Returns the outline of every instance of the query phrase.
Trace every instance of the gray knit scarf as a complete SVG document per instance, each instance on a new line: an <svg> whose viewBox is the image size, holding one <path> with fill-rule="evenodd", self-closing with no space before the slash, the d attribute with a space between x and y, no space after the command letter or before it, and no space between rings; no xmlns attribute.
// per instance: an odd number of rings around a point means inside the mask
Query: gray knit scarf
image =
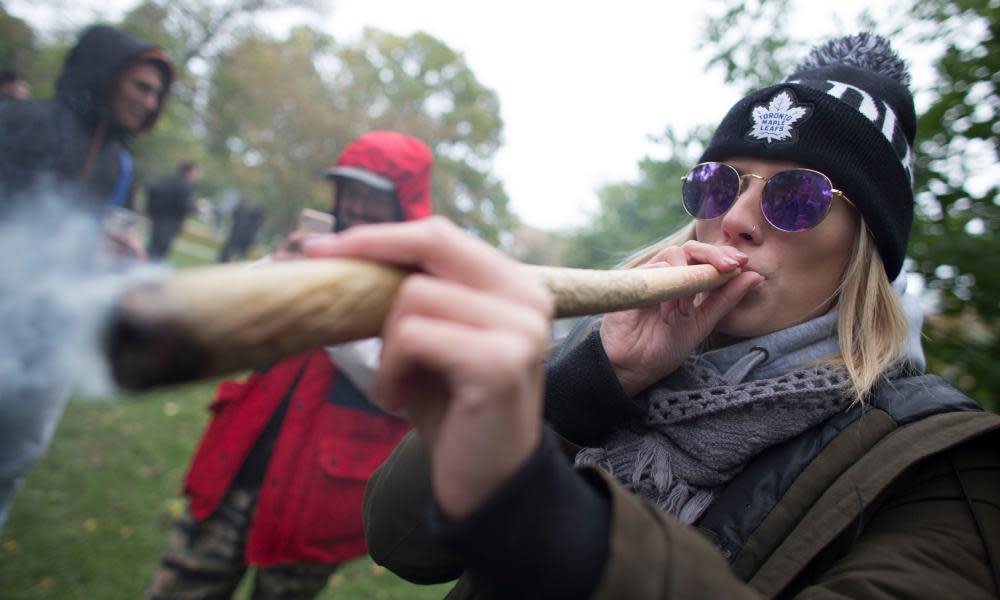
<svg viewBox="0 0 1000 600"><path fill-rule="evenodd" d="M616 431L602 448L584 448L577 454L576 463L598 466L608 471L628 488L686 523L693 523L711 503L725 484L743 469L749 460L770 446L786 441L836 414L849 405L848 379L843 370L824 365L793 370L776 377L732 384L708 362L690 358L683 366L652 388L638 400L646 402L645 415L628 429ZM750 363L766 360L768 353L755 348L761 355L749 358Z"/></svg>

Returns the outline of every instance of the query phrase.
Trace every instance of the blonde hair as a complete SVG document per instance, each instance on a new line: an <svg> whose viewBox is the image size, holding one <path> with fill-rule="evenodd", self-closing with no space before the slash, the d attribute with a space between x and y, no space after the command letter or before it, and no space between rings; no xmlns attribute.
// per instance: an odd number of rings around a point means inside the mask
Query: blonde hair
<svg viewBox="0 0 1000 600"><path fill-rule="evenodd" d="M859 219L859 224L851 257L845 269L837 291L838 329L840 356L830 360L835 364L840 364L848 373L856 400L863 401L882 375L900 363L908 334L909 325L900 300L888 279L880 256L863 220Z"/></svg>
<svg viewBox="0 0 1000 600"><path fill-rule="evenodd" d="M857 220L859 224L850 256L833 299L838 312L837 326L839 354L824 360L843 368L849 377L851 389L856 401L863 401L872 390L882 375L900 363L907 338L909 325L900 301L886 275L882 260L862 218ZM695 238L693 221L661 240L633 253L617 268L632 268L647 262L664 247L681 244Z"/></svg>

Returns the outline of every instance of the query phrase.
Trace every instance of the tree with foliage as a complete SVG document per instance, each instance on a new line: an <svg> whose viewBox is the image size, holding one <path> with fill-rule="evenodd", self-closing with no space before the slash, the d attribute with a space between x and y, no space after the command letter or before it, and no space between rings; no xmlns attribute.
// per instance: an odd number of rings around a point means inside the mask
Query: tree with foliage
<svg viewBox="0 0 1000 600"><path fill-rule="evenodd" d="M680 181L700 153L707 131L702 126L682 138L671 128L658 140L668 148L668 158L661 160L645 157L639 163L639 178L635 183L619 182L604 185L598 191L598 207L588 226L568 236L567 247L560 261L570 266L585 268L608 268L623 261L630 253L660 240L677 229L689 220L681 204L680 193Z"/></svg>
<svg viewBox="0 0 1000 600"><path fill-rule="evenodd" d="M994 364L1000 353L1000 238L996 237L1000 226L1000 147L1000 4L988 0L962 1L928 0L913 3L912 16L931 25L916 36L918 42L944 44L945 50L935 64L937 79L929 91L931 105L919 115L916 181L919 217L909 250L916 270L922 275L937 299L937 314L928 320L928 357L932 367L952 378L981 402L999 410L1000 373Z"/></svg>
<svg viewBox="0 0 1000 600"><path fill-rule="evenodd" d="M509 211L507 193L491 171L493 158L501 143L503 126L496 93L480 83L461 55L433 36L418 32L406 38L368 28L358 43L340 48L333 57L332 90L333 110L362 130L394 129L421 139L434 150L435 158L433 185L435 212L447 216L467 230L494 244L514 225L514 218Z"/></svg>
<svg viewBox="0 0 1000 600"><path fill-rule="evenodd" d="M315 67L314 58L333 42L329 37L306 28L293 30L287 41L278 41L257 33L250 33L220 57L212 78L205 114L208 152L217 158L241 193L266 207L272 230L286 232L292 229L302 207L326 209L330 204L329 186L322 175L345 142L353 138L356 130L346 125L331 107L331 92Z"/></svg>
<svg viewBox="0 0 1000 600"><path fill-rule="evenodd" d="M65 53L69 47L70 39L67 35L66 41L57 38L54 42L43 43L39 36L26 21L13 15L6 10L0 0L0 69L15 69L31 84L32 97L45 97L54 93L55 79L61 68Z"/></svg>
<svg viewBox="0 0 1000 600"><path fill-rule="evenodd" d="M130 10L125 20L130 29L165 48L181 70L191 69L193 60L211 62L226 49L231 47L239 33L253 26L254 21L265 14L286 10L301 10L321 17L328 11L330 0L146 0Z"/></svg>
<svg viewBox="0 0 1000 600"><path fill-rule="evenodd" d="M499 146L502 128L496 94L478 82L463 58L438 40L421 32L405 38L369 29L357 43L338 47L329 37L306 28L298 28L284 42L251 32L221 57L213 76L205 115L211 154L221 156L240 187L268 206L277 231L290 229L301 207L327 208L330 201L328 189L320 176L347 143L368 130L391 129L410 134L426 142L435 152L433 183L435 211L448 216L468 230L496 244L513 223L502 186L491 173L493 155Z"/></svg>
<svg viewBox="0 0 1000 600"><path fill-rule="evenodd" d="M198 189L208 196L217 196L235 183L228 172L225 157L205 152L207 125L204 119L205 101L210 78L205 75L214 71L217 62L242 31L262 15L279 10L300 9L315 14L324 14L329 3L323 0L145 0L127 12L120 26L156 43L165 49L174 61L177 78L171 92L171 99L156 129L150 134L136 141L137 174L140 179L149 179L172 169L181 161L195 159L204 164L205 177Z"/></svg>
<svg viewBox="0 0 1000 600"><path fill-rule="evenodd" d="M35 51L35 35L30 26L22 20L9 14L0 3L0 70L9 69L14 69L26 76Z"/></svg>

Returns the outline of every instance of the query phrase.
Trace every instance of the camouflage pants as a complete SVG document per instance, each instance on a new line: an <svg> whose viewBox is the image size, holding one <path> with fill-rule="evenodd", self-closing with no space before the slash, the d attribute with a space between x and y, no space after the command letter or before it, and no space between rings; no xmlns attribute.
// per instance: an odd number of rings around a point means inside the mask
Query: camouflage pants
<svg viewBox="0 0 1000 600"><path fill-rule="evenodd" d="M229 492L216 512L203 522L195 522L189 511L176 522L171 532L168 543L146 596L147 600L228 600L233 594L247 570L244 558L246 538L256 499L256 493L234 489ZM312 600L323 588L338 565L309 563L266 566L255 569L252 600Z"/></svg>

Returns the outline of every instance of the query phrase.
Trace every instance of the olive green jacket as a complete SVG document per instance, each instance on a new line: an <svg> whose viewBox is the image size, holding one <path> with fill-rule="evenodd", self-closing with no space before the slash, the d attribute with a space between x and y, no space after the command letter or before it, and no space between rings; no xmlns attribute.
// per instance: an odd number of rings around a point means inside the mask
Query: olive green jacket
<svg viewBox="0 0 1000 600"><path fill-rule="evenodd" d="M717 546L721 533L685 525L632 494L601 470L583 467L580 474L610 501L611 525L608 559L593 598L748 598L773 597L930 598L992 598L998 595L986 548L990 543L995 561L1000 544L1000 415L967 411L912 416L903 424L890 411L875 407L864 411L825 441L822 448L796 476L728 560ZM419 440L412 432L373 476L366 492L364 517L369 550L374 560L406 579L423 584L461 578L448 598L489 598L463 573L461 559L435 543L423 529L430 489L427 457ZM757 500L751 483L744 492L736 491L736 505L725 491L716 504L731 504L739 515L753 511L753 506L739 507L740 493L752 503ZM718 522L725 538L725 515Z"/></svg>

